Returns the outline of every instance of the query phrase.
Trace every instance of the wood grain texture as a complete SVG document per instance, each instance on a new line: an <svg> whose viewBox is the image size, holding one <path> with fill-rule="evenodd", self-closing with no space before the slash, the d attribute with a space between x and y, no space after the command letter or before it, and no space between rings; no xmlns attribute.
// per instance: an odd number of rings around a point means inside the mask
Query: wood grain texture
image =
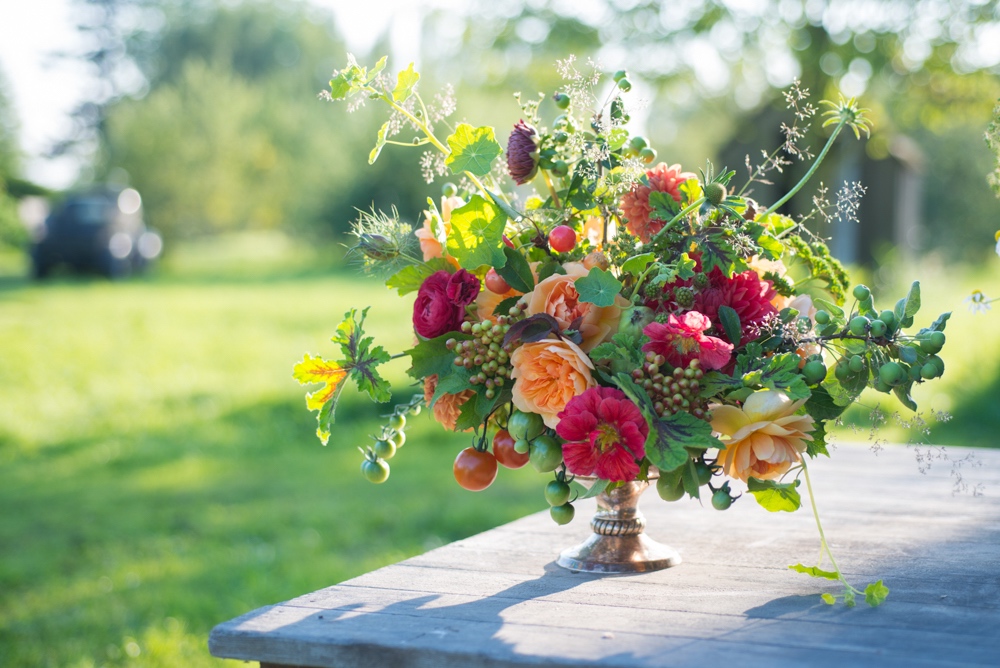
<svg viewBox="0 0 1000 668"><path fill-rule="evenodd" d="M647 534L679 550L685 562L674 569L633 576L595 576L565 571L553 563L560 550L585 539L594 501L579 502L576 522L559 528L542 512L328 588L252 612L214 628L209 647L215 656L261 661L263 666L462 668L532 666L701 666L731 661L747 665L996 666L1000 658L1000 452L947 448L951 461L973 454L981 466L961 465L966 480L985 484L983 496L953 495L952 465L936 460L927 474L919 473L913 450L902 447L885 448L877 456L864 446L840 446L829 459L816 460L810 467L826 532L845 575L858 587L881 577L891 589L890 599L879 609L828 607L818 599L823 591L838 593L837 585L788 571L789 563L815 563L819 542L810 512L767 514L748 497L721 514L692 500L666 504L649 492L640 506L648 519Z"/></svg>

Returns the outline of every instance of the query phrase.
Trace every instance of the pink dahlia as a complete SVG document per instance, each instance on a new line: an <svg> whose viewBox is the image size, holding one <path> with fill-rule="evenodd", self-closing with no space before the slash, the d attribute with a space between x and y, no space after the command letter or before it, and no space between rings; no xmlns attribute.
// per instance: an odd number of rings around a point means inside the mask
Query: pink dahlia
<svg viewBox="0 0 1000 668"><path fill-rule="evenodd" d="M743 345L757 336L757 329L768 317L777 313L776 307L771 303L776 295L771 282L760 279L756 272L749 270L728 279L719 268L715 266L709 274L709 285L696 294L693 309L709 317L718 332L724 331L718 317L719 306L725 305L734 309L739 317L742 330L742 341L732 341L737 345Z"/></svg>
<svg viewBox="0 0 1000 668"><path fill-rule="evenodd" d="M632 481L639 474L639 462L645 455L645 444L649 431L649 426L639 408L621 391L615 388L593 387L570 400L558 416L559 422L556 428L558 435L566 441L563 445L563 457L570 474L586 476L595 475L601 479L612 481Z"/></svg>
<svg viewBox="0 0 1000 668"><path fill-rule="evenodd" d="M678 316L671 314L666 323L651 323L642 330L651 340L642 347L643 351L663 355L668 363L675 367L686 367L693 359L699 359L703 368L711 370L724 368L730 361L733 345L713 336L707 336L703 333L712 327L712 322L704 314L694 311L688 311Z"/></svg>
<svg viewBox="0 0 1000 668"><path fill-rule="evenodd" d="M665 222L649 220L652 208L649 202L650 193L654 191L668 193L678 203L682 198L678 187L688 179L696 178L693 173L682 172L680 164L669 166L664 163L660 163L646 173L649 186L638 184L629 192L625 194L620 202L624 217L627 221L626 227L633 234L639 237L643 243L648 243L654 235L661 230Z"/></svg>

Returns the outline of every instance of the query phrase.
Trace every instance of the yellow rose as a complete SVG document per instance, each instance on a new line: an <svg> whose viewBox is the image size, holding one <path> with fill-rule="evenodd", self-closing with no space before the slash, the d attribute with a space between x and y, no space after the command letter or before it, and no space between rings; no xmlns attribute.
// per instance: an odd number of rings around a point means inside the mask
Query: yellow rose
<svg viewBox="0 0 1000 668"><path fill-rule="evenodd" d="M725 405L712 406L712 429L722 437L725 448L719 452L718 462L728 476L746 481L751 476L760 479L775 479L787 472L793 463L800 461L801 453L805 452L809 435L814 429L814 419L808 415L794 415L806 400L793 402L783 391L763 390L751 394L741 407Z"/></svg>
<svg viewBox="0 0 1000 668"><path fill-rule="evenodd" d="M558 415L572 398L597 385L591 373L594 367L591 361L579 346L567 340L551 338L524 344L518 347L511 356L512 371L511 376L515 381L512 389L513 403L520 411L540 414L548 428L555 428L559 421Z"/></svg>
<svg viewBox="0 0 1000 668"><path fill-rule="evenodd" d="M527 315L545 313L555 318L562 329L569 328L574 321L581 318L579 329L583 338L580 348L584 351L589 351L616 333L622 309L628 306L629 302L619 294L615 298L615 303L607 307L598 307L593 304L579 301L579 295L574 285L575 280L588 274L588 270L580 263L565 263L566 275L554 274L539 283L532 292L527 295L528 304Z"/></svg>

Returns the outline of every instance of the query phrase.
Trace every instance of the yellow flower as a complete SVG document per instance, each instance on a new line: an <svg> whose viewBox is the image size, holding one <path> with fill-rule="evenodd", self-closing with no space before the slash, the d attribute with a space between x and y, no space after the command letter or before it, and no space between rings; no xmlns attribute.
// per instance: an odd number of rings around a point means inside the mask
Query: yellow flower
<svg viewBox="0 0 1000 668"><path fill-rule="evenodd" d="M805 452L809 436L815 427L814 419L808 415L795 415L796 411L804 404L805 400L793 402L785 393L772 390L762 390L749 395L742 408L726 405L712 406L712 428L722 438L725 448L720 451L718 461L728 476L746 481L751 476L760 479L775 479L787 472L792 464L801 460L801 453Z"/></svg>
<svg viewBox="0 0 1000 668"><path fill-rule="evenodd" d="M558 415L572 398L597 385L592 375L593 364L580 347L569 341L561 339L544 339L537 342L526 343L518 347L511 357L513 385L512 392L512 402L520 411L540 414L547 427L555 428L559 421Z"/></svg>

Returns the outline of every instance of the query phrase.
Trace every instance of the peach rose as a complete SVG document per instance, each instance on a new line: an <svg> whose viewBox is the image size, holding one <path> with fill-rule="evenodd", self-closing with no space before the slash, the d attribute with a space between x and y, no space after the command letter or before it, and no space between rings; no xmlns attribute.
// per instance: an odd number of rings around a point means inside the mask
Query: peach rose
<svg viewBox="0 0 1000 668"><path fill-rule="evenodd" d="M433 415L438 422L447 429L454 431L462 406L476 393L472 390L464 390L460 393L456 394L443 393L432 407ZM438 375L432 375L424 378L424 396L426 405L430 405L436 390L438 379Z"/></svg>
<svg viewBox="0 0 1000 668"><path fill-rule="evenodd" d="M512 288L502 294L498 294L486 289L481 290L476 299L477 311L477 316L482 320L488 320L496 324L498 315L506 315L505 313L495 314L494 312L497 306L503 301L512 297L524 295L525 294ZM540 262L531 262L529 264L533 277L537 282L537 267Z"/></svg>
<svg viewBox="0 0 1000 668"><path fill-rule="evenodd" d="M796 411L804 404L805 400L793 402L783 391L763 390L751 394L742 406L718 405L712 407L712 429L722 437L725 448L719 452L718 462L728 476L746 481L751 476L760 479L775 479L787 472L793 463L800 461L802 453L806 451L809 435L814 429L814 419L808 415L795 415Z"/></svg>
<svg viewBox="0 0 1000 668"><path fill-rule="evenodd" d="M615 298L615 303L607 307L598 307L593 304L579 301L579 295L574 285L575 280L588 274L588 270L580 263L571 262L563 265L566 275L554 274L539 283L532 292L527 295L529 316L545 312L556 319L562 329L567 329L577 318L582 318L579 329L583 338L580 348L584 351L589 351L616 333L622 309L628 306L629 302L619 294Z"/></svg>
<svg viewBox="0 0 1000 668"><path fill-rule="evenodd" d="M526 343L515 349L511 357L512 370L511 377L515 381L512 389L513 403L521 412L539 413L548 427L555 428L559 421L558 415L572 398L597 385L591 373L594 367L590 359L579 346L567 340L552 338L536 342Z"/></svg>
<svg viewBox="0 0 1000 668"><path fill-rule="evenodd" d="M450 218L452 210L464 206L465 202L460 197L443 197L441 203L441 217L439 221L433 211L425 212L423 227L413 232L419 241L425 262L431 259L444 257L444 249L451 227ZM449 261L458 266L454 258L448 257Z"/></svg>

